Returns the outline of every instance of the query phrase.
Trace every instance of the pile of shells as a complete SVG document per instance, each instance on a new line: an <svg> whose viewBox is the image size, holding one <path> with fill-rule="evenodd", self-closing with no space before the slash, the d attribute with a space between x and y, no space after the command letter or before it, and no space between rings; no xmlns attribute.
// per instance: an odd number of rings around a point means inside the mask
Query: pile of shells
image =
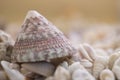
<svg viewBox="0 0 120 80"><path fill-rule="evenodd" d="M120 51L119 49L113 52L115 53L111 54L111 56L108 52L100 48L99 49L95 49L90 45L86 43L80 44L76 49L59 29L58 29L44 17L40 14L38 12L31 10L33 11L29 11L26 17L19 33L15 42L14 44L14 41L8 34L2 31L0 31L0 59L1 63L0 76L0 80L120 80Z"/></svg>

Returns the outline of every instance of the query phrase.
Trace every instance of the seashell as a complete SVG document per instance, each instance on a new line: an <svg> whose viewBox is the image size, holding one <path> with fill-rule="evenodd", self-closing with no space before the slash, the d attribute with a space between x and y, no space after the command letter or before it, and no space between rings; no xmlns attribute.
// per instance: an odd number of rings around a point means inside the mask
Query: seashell
<svg viewBox="0 0 120 80"><path fill-rule="evenodd" d="M72 80L95 80L95 79L90 73L85 70L79 69L78 69L74 71L72 75Z"/></svg>
<svg viewBox="0 0 120 80"><path fill-rule="evenodd" d="M13 63L14 62L30 62L43 61L47 61L55 62L58 64L60 63L56 61L60 61L60 62L64 61L63 57L64 58L68 57L69 58L74 54L76 53L76 49L73 47L69 41L60 30L59 30L51 23L44 17L40 14L37 12L33 10L29 11L22 26L21 30L18 36L17 37L16 42L14 46L12 56L11 55ZM61 59L62 57L62 61Z"/></svg>
<svg viewBox="0 0 120 80"><path fill-rule="evenodd" d="M18 70L14 69L11 68L10 64L13 64L6 61L1 61L1 64L7 75L10 80L25 80L25 78Z"/></svg>
<svg viewBox="0 0 120 80"><path fill-rule="evenodd" d="M81 62L75 62L69 66L69 70L71 74L76 70L79 69L86 69L79 63Z"/></svg>
<svg viewBox="0 0 120 80"><path fill-rule="evenodd" d="M115 80L115 77L113 72L112 71L108 69L104 69L100 74L100 80Z"/></svg>
<svg viewBox="0 0 120 80"><path fill-rule="evenodd" d="M45 77L52 75L53 75L53 74L55 70L55 66L53 64L46 62L37 62L39 63L36 62L34 63L23 63L21 66L29 71L36 73L40 75L47 76Z"/></svg>
<svg viewBox="0 0 120 80"><path fill-rule="evenodd" d="M118 80L120 80L120 56L114 63L112 70Z"/></svg>
<svg viewBox="0 0 120 80"><path fill-rule="evenodd" d="M8 78L4 70L3 72L1 69L0 74L0 80L8 80Z"/></svg>
<svg viewBox="0 0 120 80"><path fill-rule="evenodd" d="M90 60L88 61L93 61L90 56L89 56L87 51L85 49L83 45L80 45L79 47L80 57L83 58Z"/></svg>
<svg viewBox="0 0 120 80"><path fill-rule="evenodd" d="M0 31L0 61L3 60L5 60L10 61L10 57L11 57L12 50L14 43L14 41L9 34L6 33L1 30Z"/></svg>
<svg viewBox="0 0 120 80"><path fill-rule="evenodd" d="M113 66L115 61L120 57L120 52L116 52L116 53L110 55L109 60L108 66L111 70Z"/></svg>
<svg viewBox="0 0 120 80"><path fill-rule="evenodd" d="M93 47L86 43L84 43L83 46L92 60L94 60L95 59L97 55L95 49Z"/></svg>
<svg viewBox="0 0 120 80"><path fill-rule="evenodd" d="M98 79L101 72L103 70L108 66L108 57L99 56L97 57L96 58L93 64L93 76L97 79Z"/></svg>
<svg viewBox="0 0 120 80"><path fill-rule="evenodd" d="M54 77L55 80L70 80L71 76L70 78L70 74L69 71L64 68L60 66L58 66L55 72Z"/></svg>
<svg viewBox="0 0 120 80"><path fill-rule="evenodd" d="M92 74L93 67L93 63L88 60L84 59L83 58L80 62L85 68L86 70Z"/></svg>

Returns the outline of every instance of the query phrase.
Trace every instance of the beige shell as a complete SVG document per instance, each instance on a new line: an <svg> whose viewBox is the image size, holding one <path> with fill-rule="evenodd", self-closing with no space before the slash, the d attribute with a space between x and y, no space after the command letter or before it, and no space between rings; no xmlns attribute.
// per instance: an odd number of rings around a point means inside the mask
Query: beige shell
<svg viewBox="0 0 120 80"><path fill-rule="evenodd" d="M22 26L21 30L18 36L17 37L13 50L12 59L13 62L28 62L45 61L49 61L53 59L57 59L64 57L71 57L72 55L76 53L76 49L73 47L69 41L60 30L59 30L51 23L44 17L40 14L37 12L33 10L29 11Z"/></svg>
<svg viewBox="0 0 120 80"><path fill-rule="evenodd" d="M72 75L72 80L95 80L95 79L90 73L85 70L79 69L78 69L74 71Z"/></svg>
<svg viewBox="0 0 120 80"><path fill-rule="evenodd" d="M112 70L118 80L120 80L120 56L115 62L113 66Z"/></svg>
<svg viewBox="0 0 120 80"><path fill-rule="evenodd" d="M115 80L115 77L113 72L112 71L108 69L104 69L100 74L100 80Z"/></svg>

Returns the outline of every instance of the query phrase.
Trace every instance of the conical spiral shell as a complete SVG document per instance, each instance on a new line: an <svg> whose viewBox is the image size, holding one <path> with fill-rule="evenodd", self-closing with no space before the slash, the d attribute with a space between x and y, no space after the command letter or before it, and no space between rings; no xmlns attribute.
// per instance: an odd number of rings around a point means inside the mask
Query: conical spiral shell
<svg viewBox="0 0 120 80"><path fill-rule="evenodd" d="M16 42L13 49L12 60L14 62L28 62L45 61L49 61L53 59L58 59L64 57L69 57L76 53L76 49L73 47L69 41L60 30L59 30L51 23L44 17L37 12L35 11L29 11L23 24L20 32L16 40Z"/></svg>

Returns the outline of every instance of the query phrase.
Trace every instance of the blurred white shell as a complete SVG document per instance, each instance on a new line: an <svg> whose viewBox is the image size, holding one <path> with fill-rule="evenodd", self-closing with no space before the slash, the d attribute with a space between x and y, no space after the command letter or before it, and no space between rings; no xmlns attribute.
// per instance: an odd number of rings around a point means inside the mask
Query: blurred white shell
<svg viewBox="0 0 120 80"><path fill-rule="evenodd" d="M103 70L100 74L100 80L115 80L115 78L114 74L111 70L107 69Z"/></svg>
<svg viewBox="0 0 120 80"><path fill-rule="evenodd" d="M113 66L115 61L120 57L120 52L116 52L116 53L111 54L109 58L108 68L109 67L111 70Z"/></svg>
<svg viewBox="0 0 120 80"><path fill-rule="evenodd" d="M103 70L107 67L108 63L108 58L106 57L99 56L97 57L96 58L93 64L93 76L97 79L98 79L101 72Z"/></svg>
<svg viewBox="0 0 120 80"><path fill-rule="evenodd" d="M32 72L36 73L40 75L47 76L49 76L53 74L55 70L55 66L53 64L46 62L38 62L34 63L25 63L21 65L22 67Z"/></svg>
<svg viewBox="0 0 120 80"><path fill-rule="evenodd" d="M25 80L25 78L18 70L14 69L11 68L10 64L13 64L6 61L1 61L1 64L6 73L10 80Z"/></svg>
<svg viewBox="0 0 120 80"><path fill-rule="evenodd" d="M86 69L79 63L81 62L75 62L69 66L69 70L71 74L76 70L79 69Z"/></svg>
<svg viewBox="0 0 120 80"><path fill-rule="evenodd" d="M120 56L115 62L113 66L112 70L118 80L120 80Z"/></svg>
<svg viewBox="0 0 120 80"><path fill-rule="evenodd" d="M78 69L74 71L72 75L72 80L95 80L95 79L90 73L85 70Z"/></svg>
<svg viewBox="0 0 120 80"><path fill-rule="evenodd" d="M55 72L54 77L55 80L70 80L71 76L70 78L70 74L69 71L64 68L60 66L58 66Z"/></svg>

